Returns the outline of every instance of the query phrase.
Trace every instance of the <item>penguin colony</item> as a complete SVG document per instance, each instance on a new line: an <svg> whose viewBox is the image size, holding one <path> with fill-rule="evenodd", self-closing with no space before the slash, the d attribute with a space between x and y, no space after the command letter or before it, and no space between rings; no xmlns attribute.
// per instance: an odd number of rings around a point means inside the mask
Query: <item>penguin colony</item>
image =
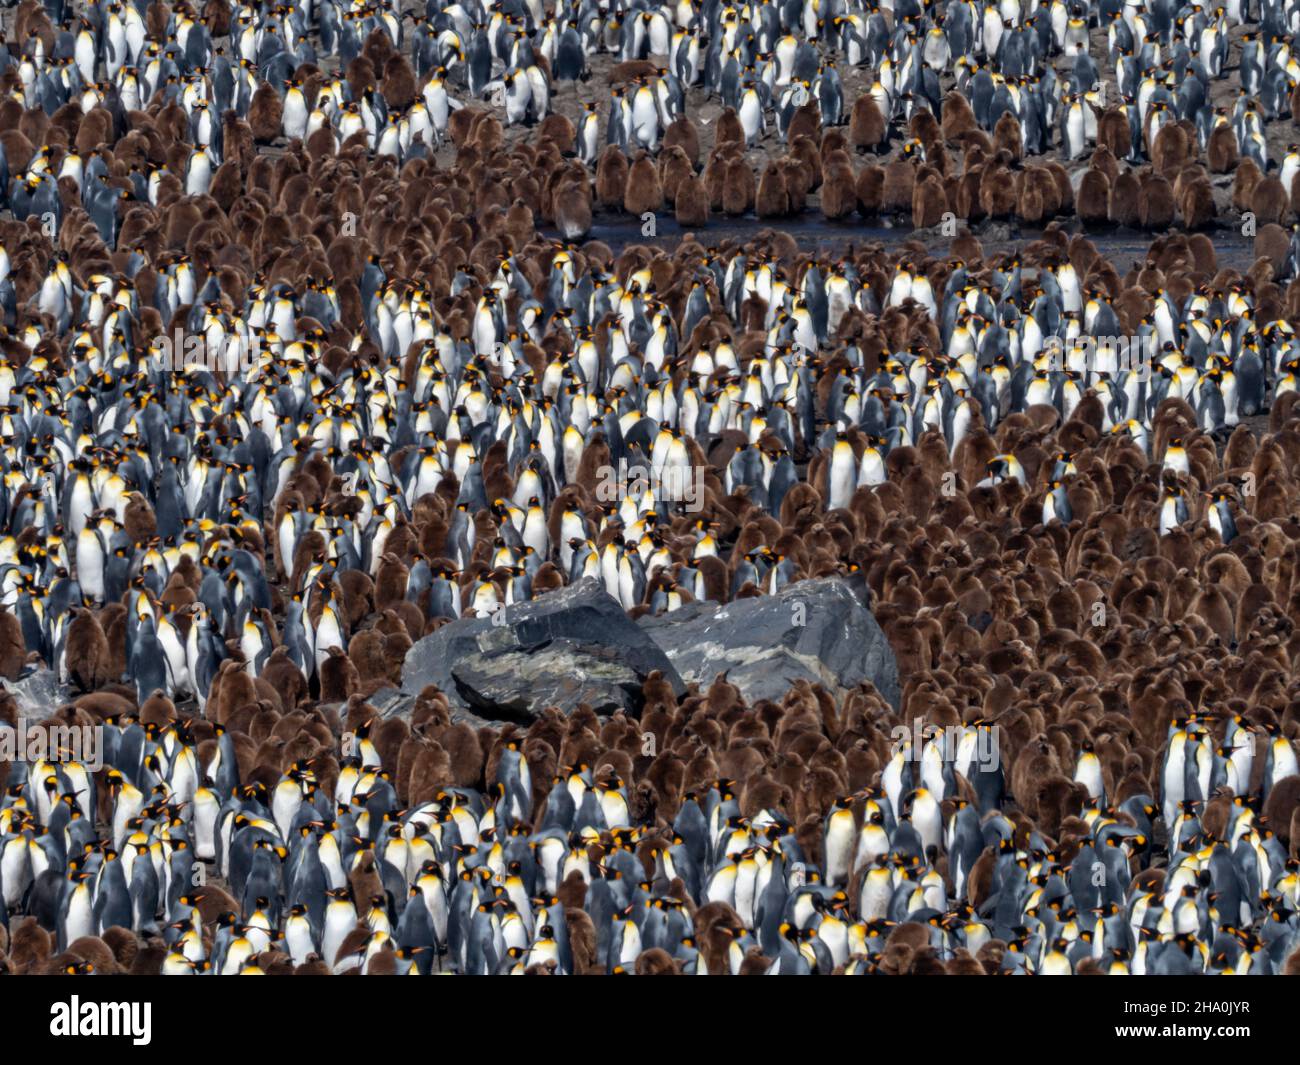
<svg viewBox="0 0 1300 1065"><path fill-rule="evenodd" d="M110 248L139 246L146 221L135 206L164 207L187 196L186 230L198 226L204 206L228 215L252 188L282 193L289 176L304 175L289 195L300 198L323 163L450 161L480 174L470 190L480 214L495 204L517 229L543 222L573 241L589 234L595 211L661 212L694 229L718 215L784 219L814 206L827 218L907 219L916 229L1001 218L1037 226L1056 217L1150 229L1255 226L1290 223L1300 144L1292 143L1300 101L1300 65L1291 46L1300 21L1280 0L1234 0L1225 6L1157 0L955 2L810 0L747 4L618 2L426 1L425 8L330 2L257 7L213 0L203 5L22 0L0 59L5 84L0 196L19 221L34 217L60 228L65 210L79 206ZM258 147L288 142L297 165L259 162ZM60 191L66 176L78 195Z"/></svg>
<svg viewBox="0 0 1300 1065"><path fill-rule="evenodd" d="M0 968L16 973L1294 973L1300 970L1300 565L1299 284L1294 283L1286 182L1269 174L1264 128L1290 105L1292 12L1166 5L858 7L852 4L618 6L455 3L412 14L377 6L45 5L25 0L0 51L2 361L0 365L0 673L12 681L44 666L71 692L43 725L100 727L104 768L62 756L0 764ZM421 692L409 717L383 719L369 699L399 681L406 650L433 628L595 576L633 616L777 592L793 580L838 574L863 588L900 661L899 709L866 684L839 700L807 682L751 706L723 675L678 697L660 675L646 678L641 718L549 710L527 726L467 722L435 688ZM1272 196L1249 271L1221 267L1206 235L1162 235L1125 275L1086 237L1054 226L1015 254L988 254L975 236L817 255L783 233L666 249L551 242L539 224L580 240L599 206L740 214L795 211L818 182L823 210L1008 217L1194 223L1224 158L1250 208ZM604 501L601 480L622 461L704 477L698 512L641 487ZM626 76L576 126L550 104L606 58ZM165 341L179 332L240 353L241 367L164 367ZM704 170L686 95L725 102ZM1208 97L1228 79L1231 30L1245 102L1221 112ZM1132 336L1153 359L1135 367L1085 339ZM766 136L789 147L755 182L744 150ZM897 158L854 174L851 148L879 149L902 131ZM836 66L875 71L871 92L845 103ZM1066 160L1092 153L1077 191L1062 163L1027 160L1064 142ZM1124 104L1083 110L1114 67ZM1107 32L1100 79L1088 29ZM18 723L18 699L4 692L0 720Z"/></svg>

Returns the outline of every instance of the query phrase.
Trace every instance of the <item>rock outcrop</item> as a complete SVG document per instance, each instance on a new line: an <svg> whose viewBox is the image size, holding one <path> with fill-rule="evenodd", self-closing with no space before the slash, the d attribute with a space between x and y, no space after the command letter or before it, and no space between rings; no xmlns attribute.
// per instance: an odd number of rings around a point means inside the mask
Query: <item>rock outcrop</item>
<svg viewBox="0 0 1300 1065"><path fill-rule="evenodd" d="M458 707L484 719L529 722L550 704L569 711L584 702L603 715L622 709L637 715L641 708L643 680L658 669L680 694L685 688L668 657L642 628L632 621L596 579L589 578L530 602L504 607L495 617L463 619L446 625L416 643L406 655L401 690L412 696L428 684L436 684Z"/></svg>
<svg viewBox="0 0 1300 1065"><path fill-rule="evenodd" d="M794 680L803 679L823 685L836 696L869 680L895 708L900 702L897 662L882 629L847 581L832 577L790 584L777 595L738 600L728 604L694 603L667 614L642 618L639 625L664 650L683 679L706 686L722 671L751 704L758 699L780 700Z"/></svg>

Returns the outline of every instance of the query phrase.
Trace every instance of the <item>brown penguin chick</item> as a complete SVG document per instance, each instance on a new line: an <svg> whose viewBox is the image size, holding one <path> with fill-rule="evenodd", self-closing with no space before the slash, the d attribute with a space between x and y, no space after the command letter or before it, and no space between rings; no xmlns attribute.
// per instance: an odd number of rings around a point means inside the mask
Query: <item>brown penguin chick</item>
<svg viewBox="0 0 1300 1065"><path fill-rule="evenodd" d="M587 975L603 972L603 967L598 957L597 940L594 925L590 917L582 908L582 900L575 905L569 904L564 888L570 888L568 895L572 897L572 888L567 881L561 887L560 900L565 906L564 914L567 927L575 975ZM581 899L585 900L585 881L580 886L583 892Z"/></svg>
<svg viewBox="0 0 1300 1065"><path fill-rule="evenodd" d="M1003 165L990 165L984 169L980 182L979 203L982 213L990 218L1011 218L1016 212L1016 187L1011 172Z"/></svg>
<svg viewBox="0 0 1300 1065"><path fill-rule="evenodd" d="M793 144L798 137L806 137L815 142L820 138L821 130L821 119L818 105L814 100L810 100L796 109L786 130L786 143Z"/></svg>
<svg viewBox="0 0 1300 1065"><path fill-rule="evenodd" d="M203 21L214 38L229 36L231 21L231 13L229 5L223 0L205 0L201 8Z"/></svg>
<svg viewBox="0 0 1300 1065"><path fill-rule="evenodd" d="M162 939L157 936L151 936L140 945L130 967L129 974L135 976L160 976L162 972L162 967L169 949Z"/></svg>
<svg viewBox="0 0 1300 1065"><path fill-rule="evenodd" d="M247 121L257 144L270 144L282 136L283 104L279 93L268 83L263 81L255 92L249 106Z"/></svg>
<svg viewBox="0 0 1300 1065"><path fill-rule="evenodd" d="M708 224L710 206L708 197L702 182L695 174L691 173L682 177L676 186L674 206L676 222L683 227L698 228Z"/></svg>
<svg viewBox="0 0 1300 1065"><path fill-rule="evenodd" d="M347 699L346 704L340 711L343 730L354 734L358 742L370 738L372 726L378 715L374 707L361 694L354 694Z"/></svg>
<svg viewBox="0 0 1300 1065"><path fill-rule="evenodd" d="M384 63L381 89L386 105L395 110L405 110L410 107L416 96L416 78L408 60L399 52L394 51Z"/></svg>
<svg viewBox="0 0 1300 1065"><path fill-rule="evenodd" d="M1043 173L1039 168L1031 168L1020 172L1018 185L1017 202L1015 213L1022 222L1030 224L1040 224L1047 211L1047 205L1044 199L1042 183L1035 179L1035 175ZM1048 184L1052 184L1049 177Z"/></svg>
<svg viewBox="0 0 1300 1065"><path fill-rule="evenodd" d="M1108 184L1112 184L1118 178L1120 171L1118 162L1108 149L1100 147L1093 152L1089 162L1091 168L1101 171L1107 178Z"/></svg>
<svg viewBox="0 0 1300 1065"><path fill-rule="evenodd" d="M314 451L306 457L300 468L300 472L316 481L322 498L327 498L335 478L333 467L326 455L318 451Z"/></svg>
<svg viewBox="0 0 1300 1065"><path fill-rule="evenodd" d="M120 972L129 972L140 946L140 942L131 930L120 926L112 926L102 932L100 938L112 953Z"/></svg>
<svg viewBox="0 0 1300 1065"><path fill-rule="evenodd" d="M126 534L134 544L143 544L155 537L157 528L155 515L152 507L140 492L131 492L127 496L123 519Z"/></svg>
<svg viewBox="0 0 1300 1065"><path fill-rule="evenodd" d="M1234 174L1232 201L1234 207L1243 212L1252 209L1253 196L1256 185L1262 180L1263 176L1253 158L1247 156L1242 158Z"/></svg>
<svg viewBox="0 0 1300 1065"><path fill-rule="evenodd" d="M301 670L292 659L286 646L277 644L263 665L260 674L281 696L282 703L287 707L296 707L308 694L308 683Z"/></svg>
<svg viewBox="0 0 1300 1065"><path fill-rule="evenodd" d="M520 198L516 198L512 203L506 214L505 225L515 245L521 247L527 244L536 228L536 222L532 208Z"/></svg>
<svg viewBox="0 0 1300 1065"><path fill-rule="evenodd" d="M1300 777L1291 776L1279 781L1271 788L1263 810L1268 826L1285 842L1289 842L1293 855L1300 847L1300 841L1294 833L1297 816L1300 816Z"/></svg>
<svg viewBox="0 0 1300 1065"><path fill-rule="evenodd" d="M454 784L458 787L478 787L482 781L485 764L485 756L478 733L466 723L459 722L442 729L435 737L448 754Z"/></svg>
<svg viewBox="0 0 1300 1065"><path fill-rule="evenodd" d="M891 160L884 168L883 188L881 195L881 211L904 212L912 210L912 200L916 177L916 169L909 155Z"/></svg>
<svg viewBox="0 0 1300 1065"><path fill-rule="evenodd" d="M120 968L112 951L106 942L98 936L84 936L70 942L66 949L66 953L74 955L93 967L95 972L101 975L111 975L119 972Z"/></svg>
<svg viewBox="0 0 1300 1065"><path fill-rule="evenodd" d="M876 101L870 93L862 93L854 103L850 116L849 143L858 153L875 152L884 144L887 134L887 125Z"/></svg>
<svg viewBox="0 0 1300 1065"><path fill-rule="evenodd" d="M463 108L451 112L448 118L448 134L452 142L459 151L467 147L474 132L475 127L483 114L481 110L473 108Z"/></svg>
<svg viewBox="0 0 1300 1065"><path fill-rule="evenodd" d="M1135 174L1131 170L1123 172L1112 184L1110 192L1109 213L1111 222L1117 225L1135 227L1139 225L1139 201L1141 194L1141 186Z"/></svg>
<svg viewBox="0 0 1300 1065"><path fill-rule="evenodd" d="M658 162L658 173L664 196L669 203L675 204L679 187L686 178L694 175L694 169L682 148L670 148L661 150Z"/></svg>
<svg viewBox="0 0 1300 1065"><path fill-rule="evenodd" d="M864 217L872 217L879 214L883 205L885 171L881 166L868 165L859 172L855 186L859 210Z"/></svg>
<svg viewBox="0 0 1300 1065"><path fill-rule="evenodd" d="M1172 185L1164 176L1154 173L1146 173L1140 180L1138 207L1139 224L1145 229L1166 230L1175 219L1175 205Z"/></svg>
<svg viewBox="0 0 1300 1065"><path fill-rule="evenodd" d="M337 703L345 701L360 688L360 677L355 665L341 648L331 646L327 659L320 664L320 701L324 703Z"/></svg>
<svg viewBox="0 0 1300 1065"><path fill-rule="evenodd" d="M755 202L755 212L760 219L783 217L791 213L792 205L790 192L787 186L785 171L776 160L769 160L758 184Z"/></svg>
<svg viewBox="0 0 1300 1065"><path fill-rule="evenodd" d="M175 705L161 689L155 689L145 700L140 709L139 717L142 725L164 725L176 720L177 714Z"/></svg>
<svg viewBox="0 0 1300 1065"><path fill-rule="evenodd" d="M807 135L791 138L788 159L797 163L801 179L797 184L804 189L804 196L820 187L823 180L822 155L817 144ZM801 207L803 202L802 198L797 206ZM791 182L792 190L796 183Z"/></svg>
<svg viewBox="0 0 1300 1065"><path fill-rule="evenodd" d="M258 729L265 737L257 746L254 756L255 767L248 775L249 782L259 782L269 789L273 789L281 776L289 766L285 756L286 741L281 737L271 733L276 719L273 711L264 707L259 713Z"/></svg>
<svg viewBox="0 0 1300 1065"><path fill-rule="evenodd" d="M455 785L450 756L441 744L433 740L425 740L412 764L408 789L408 804L415 805L432 801L444 788Z"/></svg>
<svg viewBox="0 0 1300 1065"><path fill-rule="evenodd" d="M674 817L683 800L686 782L686 768L681 758L670 750L661 750L645 772L642 782L647 783L653 788L656 796L656 809L665 817Z"/></svg>
<svg viewBox="0 0 1300 1065"><path fill-rule="evenodd" d="M976 960L986 975L995 975L1002 971L1003 959L1008 948L1008 944L1000 939L990 939L983 943L976 953Z"/></svg>
<svg viewBox="0 0 1300 1065"><path fill-rule="evenodd" d="M948 203L942 180L934 174L930 174L914 185L912 201L912 219L914 228L925 229L938 225L948 211Z"/></svg>
<svg viewBox="0 0 1300 1065"><path fill-rule="evenodd" d="M731 943L746 933L743 923L733 908L724 902L712 902L698 908L695 915L695 927L698 939L698 947L710 975L724 975L729 972L728 957Z"/></svg>
<svg viewBox="0 0 1300 1065"><path fill-rule="evenodd" d="M941 104L941 134L944 141L950 144L958 143L962 137L969 133L978 132L978 123L968 100L962 93L954 89L949 91L944 97Z"/></svg>
<svg viewBox="0 0 1300 1065"><path fill-rule="evenodd" d="M306 574L315 564L326 561L328 546L324 536L319 530L311 529L300 536L294 549L292 562L294 574L300 576Z"/></svg>
<svg viewBox="0 0 1300 1065"><path fill-rule="evenodd" d="M723 196L727 163L734 153L725 145L715 147L700 175L711 210L718 211L722 209Z"/></svg>
<svg viewBox="0 0 1300 1065"><path fill-rule="evenodd" d="M354 899L370 899L377 896L384 897L384 890L378 869L378 860L371 845L367 844L363 852L354 859L352 868L348 875L349 884ZM340 956L344 956L341 949Z"/></svg>
<svg viewBox="0 0 1300 1065"><path fill-rule="evenodd" d="M985 165L981 164L965 169L957 182L955 193L954 212L958 217L968 221L977 221L983 217L983 209L980 203L980 191L983 181Z"/></svg>
<svg viewBox="0 0 1300 1065"><path fill-rule="evenodd" d="M1152 162L1156 170L1166 178L1172 180L1187 162L1194 160L1195 154L1192 141L1185 127L1180 122L1168 123L1161 127L1155 138L1151 153Z"/></svg>
<svg viewBox="0 0 1300 1065"><path fill-rule="evenodd" d="M1262 177L1255 185L1250 197L1250 210L1254 213L1257 226L1272 223L1281 223L1290 216L1290 209L1288 193L1278 178L1270 174Z"/></svg>
<svg viewBox="0 0 1300 1065"><path fill-rule="evenodd" d="M1020 123L1011 111L1005 111L996 123L994 130L994 150L1005 150L1010 153L1013 159L1018 160L1022 157L1022 132Z"/></svg>
<svg viewBox="0 0 1300 1065"><path fill-rule="evenodd" d="M298 976L328 976L333 972L320 955L313 952L308 954L302 963L294 968L293 975Z"/></svg>
<svg viewBox="0 0 1300 1065"><path fill-rule="evenodd" d="M1045 164L1034 168L1035 175L1039 179L1043 189L1045 204L1049 215L1073 213L1075 206L1075 195L1072 178L1061 164L1055 160L1048 160Z"/></svg>
<svg viewBox="0 0 1300 1065"><path fill-rule="evenodd" d="M568 875L557 887L557 899L565 907L566 913L571 910L582 912L582 908L585 902L587 886L580 872L573 870Z"/></svg>
<svg viewBox="0 0 1300 1065"><path fill-rule="evenodd" d="M1272 265L1272 277L1280 276L1280 271L1284 269L1289 255L1291 238L1291 232L1276 224L1266 224L1258 228L1255 238L1253 251L1257 260L1266 258ZM1280 412L1279 405L1276 401L1270 413Z"/></svg>
<svg viewBox="0 0 1300 1065"><path fill-rule="evenodd" d="M667 742L669 731L674 726L678 705L678 698L672 685L660 670L651 670L642 684L642 705L641 726L644 731L655 734L661 744Z"/></svg>
<svg viewBox="0 0 1300 1065"><path fill-rule="evenodd" d="M89 692L98 690L103 684L121 675L112 671L113 664L108 639L98 619L92 611L84 608L74 608L73 619L68 627L65 646L65 658L69 677L80 691Z"/></svg>
<svg viewBox="0 0 1300 1065"><path fill-rule="evenodd" d="M964 948L956 948L946 964L945 969L947 975L970 976L986 975L984 967Z"/></svg>
<svg viewBox="0 0 1300 1065"><path fill-rule="evenodd" d="M0 606L0 675L11 681L17 680L23 668L26 657L26 649L21 624L17 616L6 607ZM111 675L121 676L120 672Z"/></svg>
<svg viewBox="0 0 1300 1065"><path fill-rule="evenodd" d="M114 139L111 117L105 108L97 107L83 116L77 129L73 145L80 154L86 155ZM38 144L45 141L49 130L48 122L44 114L34 114L28 110L20 121L20 131L31 141Z"/></svg>
<svg viewBox="0 0 1300 1065"><path fill-rule="evenodd" d="M657 168L646 152L640 151L626 174L623 199L624 209L630 214L643 218L647 214L652 214L662 210L664 205L664 193Z"/></svg>
<svg viewBox="0 0 1300 1065"><path fill-rule="evenodd" d="M217 724L224 725L242 708L258 703L258 692L254 678L247 672L242 661L232 658L223 661L211 684L207 704L212 710L212 716Z"/></svg>
<svg viewBox="0 0 1300 1065"><path fill-rule="evenodd" d="M385 643L385 650L391 648L394 638L405 635L413 642L425 635L424 615L416 605L407 598L384 611L382 617L391 628L385 630L385 635L390 637L390 641ZM399 622L399 627L391 627L391 618Z"/></svg>
<svg viewBox="0 0 1300 1065"><path fill-rule="evenodd" d="M581 175L568 175L555 188L553 200L553 215L555 223L561 234L568 240L584 239L590 231L592 223L592 192L590 183Z"/></svg>
<svg viewBox="0 0 1300 1065"><path fill-rule="evenodd" d="M820 202L824 216L828 219L840 219L849 216L857 207L856 178L846 153L836 150L823 165L823 183L820 195Z"/></svg>
<svg viewBox="0 0 1300 1065"><path fill-rule="evenodd" d="M1015 215L1015 181L1009 169L1000 165L985 166L979 185L979 208L990 218L1009 218Z"/></svg>
<svg viewBox="0 0 1300 1065"><path fill-rule="evenodd" d="M160 599L167 612L178 612L185 613L185 609L197 600L196 589L186 582L185 576L180 572L179 566L169 577ZM186 555L182 555L182 560L193 561Z"/></svg>
<svg viewBox="0 0 1300 1065"><path fill-rule="evenodd" d="M1207 178L1199 177L1192 180L1183 191L1179 204L1179 214L1185 229L1190 230L1205 228L1213 222L1216 216L1212 185Z"/></svg>
<svg viewBox="0 0 1300 1065"><path fill-rule="evenodd" d="M622 207L627 189L627 178L630 167L627 157L618 146L610 144L602 151L597 161L595 176L595 199L599 206L613 208Z"/></svg>
<svg viewBox="0 0 1300 1065"><path fill-rule="evenodd" d="M1125 114L1117 109L1108 109L1098 117L1097 132L1097 145L1099 149L1105 147L1113 158L1119 159L1127 157L1131 148L1131 135L1129 121Z"/></svg>
<svg viewBox="0 0 1300 1065"><path fill-rule="evenodd" d="M1219 124L1212 130L1206 146L1206 154L1207 166L1211 173L1220 174L1228 173L1237 167L1239 156L1236 139L1231 124Z"/></svg>
<svg viewBox="0 0 1300 1065"><path fill-rule="evenodd" d="M774 963L772 959L764 955L761 948L757 946L752 946L746 950L737 974L743 976L764 976Z"/></svg>
<svg viewBox="0 0 1300 1065"><path fill-rule="evenodd" d="M374 594L374 609L381 612L394 606L398 603L405 600L410 569L396 556L390 552L385 552L376 571Z"/></svg>
<svg viewBox="0 0 1300 1065"><path fill-rule="evenodd" d="M134 697L129 698L124 695L102 690L78 697L72 705L78 710L88 713L92 718L101 720L116 719L125 715L134 717L136 710L136 702Z"/></svg>
<svg viewBox="0 0 1300 1065"><path fill-rule="evenodd" d="M268 950L253 956L250 960L268 976L283 976L292 975L294 971L294 965L290 956L281 951L275 950ZM380 951L380 956L391 955L395 953L390 949ZM162 947L162 940L157 941Z"/></svg>
<svg viewBox="0 0 1300 1065"><path fill-rule="evenodd" d="M1224 792L1205 803L1201 817L1201 823L1208 839L1224 839L1231 820L1235 814L1234 800L1227 788Z"/></svg>
<svg viewBox="0 0 1300 1065"><path fill-rule="evenodd" d="M400 749L410 735L410 726L401 717L373 719L370 724L374 745L380 756L383 767L391 775L396 773Z"/></svg>
<svg viewBox="0 0 1300 1065"><path fill-rule="evenodd" d="M909 971L909 975L918 976L926 976L945 975L947 971L945 964L939 957L934 947L926 946L915 952Z"/></svg>
<svg viewBox="0 0 1300 1065"><path fill-rule="evenodd" d="M386 945L372 955L364 970L366 975L392 976L397 974L397 951L390 945ZM515 950L520 950L523 948L511 948Z"/></svg>
<svg viewBox="0 0 1300 1065"><path fill-rule="evenodd" d="M1046 790L1050 782L1062 775L1057 753L1050 743L1040 736L1038 740L1030 743L1020 750L1012 767L1010 789L1021 809L1032 819L1038 818L1040 797Z"/></svg>
<svg viewBox="0 0 1300 1065"><path fill-rule="evenodd" d="M360 684L365 687L376 681L388 682L390 667L386 653L386 635L376 629L363 630L352 637L348 645L348 657L356 668Z"/></svg>
<svg viewBox="0 0 1300 1065"><path fill-rule="evenodd" d="M715 124L714 139L715 145L730 143L743 145L745 141L744 129L734 108L727 107L722 113Z"/></svg>
<svg viewBox="0 0 1300 1065"><path fill-rule="evenodd" d="M635 964L635 975L681 975L677 965L670 954L662 948L655 947L644 951L637 957Z"/></svg>
<svg viewBox="0 0 1300 1065"><path fill-rule="evenodd" d="M738 216L747 213L754 208L757 190L755 178L752 170L743 157L728 159L723 172L721 208L729 215Z"/></svg>
<svg viewBox="0 0 1300 1065"><path fill-rule="evenodd" d="M680 146L693 169L698 167L700 158L700 146L699 137L693 122L685 113L677 117L665 131L661 147L664 152Z"/></svg>
<svg viewBox="0 0 1300 1065"><path fill-rule="evenodd" d="M1082 176L1076 199L1076 210L1081 221L1086 225L1100 225L1110 221L1109 199L1110 195L1110 182L1105 173L1091 166Z"/></svg>
<svg viewBox="0 0 1300 1065"><path fill-rule="evenodd" d="M726 563L715 556L706 556L696 560L696 567L704 584L707 599L716 602L726 602L730 600L730 576Z"/></svg>
<svg viewBox="0 0 1300 1065"><path fill-rule="evenodd" d="M20 917L12 920L9 930L9 940L8 961L13 973L19 975L36 972L48 961L55 946L49 933L40 926L35 917Z"/></svg>
<svg viewBox="0 0 1300 1065"><path fill-rule="evenodd" d="M902 976L911 975L914 962L917 956L918 948L909 942L889 942L877 963L877 971L880 975L891 976Z"/></svg>

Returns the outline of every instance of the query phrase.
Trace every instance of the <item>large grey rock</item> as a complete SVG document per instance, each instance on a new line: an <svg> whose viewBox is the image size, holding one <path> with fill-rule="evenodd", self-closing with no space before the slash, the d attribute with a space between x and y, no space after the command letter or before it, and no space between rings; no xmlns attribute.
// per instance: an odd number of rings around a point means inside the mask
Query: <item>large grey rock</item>
<svg viewBox="0 0 1300 1065"><path fill-rule="evenodd" d="M819 682L837 697L868 679L896 709L901 697L896 659L880 626L846 581L834 577L793 583L776 595L744 599L723 605L695 602L670 613L641 619L640 626L664 650L683 679L707 686L722 671L750 702L765 698L779 701L796 679Z"/></svg>
<svg viewBox="0 0 1300 1065"><path fill-rule="evenodd" d="M15 681L0 678L0 688L13 695L17 705L19 720L33 722L47 718L68 701L70 696L67 687L59 683L57 675L50 669L38 669Z"/></svg>
<svg viewBox="0 0 1300 1065"><path fill-rule="evenodd" d="M533 601L504 608L503 617L463 619L446 625L418 642L407 652L402 675L402 692L412 696L428 684L436 684L459 709L489 720L530 721L552 704L568 711L585 702L599 713L612 713L622 709L638 715L642 704L641 682L653 670L659 670L679 694L685 687L670 659L593 577L548 594Z"/></svg>

